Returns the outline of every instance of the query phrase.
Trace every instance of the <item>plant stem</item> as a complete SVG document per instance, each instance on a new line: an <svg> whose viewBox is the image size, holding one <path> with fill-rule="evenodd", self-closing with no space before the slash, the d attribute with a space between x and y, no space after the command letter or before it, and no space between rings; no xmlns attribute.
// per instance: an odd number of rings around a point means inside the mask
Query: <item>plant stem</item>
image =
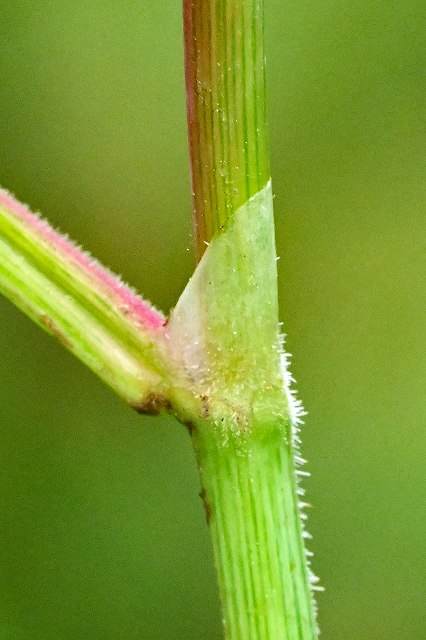
<svg viewBox="0 0 426 640"><path fill-rule="evenodd" d="M189 140L190 144L194 207L199 257L204 252L205 245L237 209L264 186L270 177L266 114L265 69L263 42L263 0L184 0L185 53Z"/></svg>
<svg viewBox="0 0 426 640"><path fill-rule="evenodd" d="M66 238L54 231L51 227L5 191L0 189L0 291L44 329L55 337L85 363L130 404L139 410L153 410L153 397L159 398L165 391L167 374L170 366L161 347L163 316L126 286L121 281Z"/></svg>
<svg viewBox="0 0 426 640"><path fill-rule="evenodd" d="M267 442L250 439L242 450L231 445L224 447L221 438L213 442L210 433L205 437L196 431L194 437L204 490L203 496L210 526L222 599L226 637L233 640L257 640L310 639L316 636L311 606L311 594L301 534L300 517L295 491L293 462L290 447L284 445L281 429L276 429L275 434L271 433Z"/></svg>
<svg viewBox="0 0 426 640"><path fill-rule="evenodd" d="M203 413L192 421L192 435L203 487L202 493L212 537L227 640L312 640L317 637L311 582L304 544L296 478L297 435L297 406L289 390L278 328L277 280L272 201L269 171L265 99L265 72L263 48L263 0L184 0L184 15L188 117L195 222L200 262L169 323L169 338L203 404Z"/></svg>
<svg viewBox="0 0 426 640"><path fill-rule="evenodd" d="M199 263L168 322L109 272L0 189L0 291L75 354L139 411L148 413L167 408L190 427L203 485L203 498L212 535L227 640L312 640L317 637L310 576L305 553L296 479L298 406L288 388L288 375L279 332L276 257L266 122L262 0L184 0L188 121Z"/></svg>

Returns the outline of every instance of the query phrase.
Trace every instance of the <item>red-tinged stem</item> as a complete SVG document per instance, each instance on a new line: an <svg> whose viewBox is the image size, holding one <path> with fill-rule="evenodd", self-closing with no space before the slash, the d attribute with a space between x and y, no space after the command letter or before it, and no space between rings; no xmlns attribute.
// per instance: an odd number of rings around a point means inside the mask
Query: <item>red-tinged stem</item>
<svg viewBox="0 0 426 640"><path fill-rule="evenodd" d="M90 279L92 286L96 286L107 298L127 315L132 317L137 323L148 329L157 329L163 325L165 320L163 315L148 302L144 300L121 281L107 269L63 235L54 230L45 220L34 214L23 204L18 201L7 191L0 189L0 208L8 211L28 228L40 241L59 254L69 263Z"/></svg>
<svg viewBox="0 0 426 640"><path fill-rule="evenodd" d="M263 0L184 0L183 5L188 124L192 177L194 218L196 227L198 257L202 256L206 245L217 232L225 226L236 210L265 186L270 176L266 108L264 42Z"/></svg>
<svg viewBox="0 0 426 640"><path fill-rule="evenodd" d="M151 412L169 404L166 396L171 365L165 350L163 333L164 317L110 272L69 240L51 228L48 223L32 213L4 190L0 190L0 291L22 310L84 362L133 406L140 411Z"/></svg>

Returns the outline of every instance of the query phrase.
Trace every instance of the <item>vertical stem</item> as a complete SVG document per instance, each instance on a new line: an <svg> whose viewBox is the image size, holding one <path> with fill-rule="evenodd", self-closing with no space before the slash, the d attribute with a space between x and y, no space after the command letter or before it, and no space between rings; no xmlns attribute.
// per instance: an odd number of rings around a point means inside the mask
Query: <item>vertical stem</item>
<svg viewBox="0 0 426 640"><path fill-rule="evenodd" d="M271 432L267 445L255 439L248 441L243 449L235 449L229 443L224 446L223 438L212 438L211 432L195 431L194 438L203 486L203 497L212 537L222 603L226 638L230 640L311 640L317 636L308 569L305 556L295 480L292 447L286 446L280 429Z"/></svg>
<svg viewBox="0 0 426 640"><path fill-rule="evenodd" d="M265 185L270 176L267 135L263 35L263 0L184 0L185 48L188 122L192 175L194 217L196 226L199 258L214 234L221 228L237 209Z"/></svg>
<svg viewBox="0 0 426 640"><path fill-rule="evenodd" d="M190 422L203 488L203 497L212 537L227 640L314 640L317 636L313 602L297 495L292 400L284 384L278 330L276 258L269 166L265 98L265 74L263 32L263 0L184 0L184 16L188 121L192 176L194 214L200 262L192 279L174 311L168 329L174 345L182 345L180 355L202 402L202 415Z"/></svg>

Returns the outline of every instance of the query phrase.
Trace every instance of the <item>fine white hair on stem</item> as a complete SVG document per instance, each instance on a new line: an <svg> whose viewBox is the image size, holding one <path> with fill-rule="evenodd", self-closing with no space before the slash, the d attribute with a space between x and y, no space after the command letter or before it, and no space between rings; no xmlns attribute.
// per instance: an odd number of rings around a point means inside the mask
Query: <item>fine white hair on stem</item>
<svg viewBox="0 0 426 640"><path fill-rule="evenodd" d="M290 371L291 354L285 351L285 334L279 333L279 339L281 356L281 367L284 387L287 398L291 425L291 445L293 450L295 466L296 491L299 496L305 496L305 491L300 484L301 478L310 476L309 472L299 469L302 465L306 464L306 460L301 456L300 451L301 442L300 433L300 429L304 422L304 418L307 414L300 399L297 396L297 392L293 386L296 382ZM311 568L311 559L314 554L305 547L305 558L309 579L309 584L312 594L315 618L317 620L317 604L314 596L314 592L320 592L325 590L319 583L320 579L314 574ZM303 540L311 540L312 536L308 532L305 527L308 517L304 509L311 505L304 501L298 501L298 508ZM319 635L319 630L317 626L317 632Z"/></svg>

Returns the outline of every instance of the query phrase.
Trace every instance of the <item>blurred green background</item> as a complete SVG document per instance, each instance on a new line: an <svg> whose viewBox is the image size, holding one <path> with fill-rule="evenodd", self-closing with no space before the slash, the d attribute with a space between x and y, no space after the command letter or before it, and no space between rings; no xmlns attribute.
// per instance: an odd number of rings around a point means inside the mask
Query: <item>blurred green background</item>
<svg viewBox="0 0 426 640"><path fill-rule="evenodd" d="M424 135L424 0L266 1L269 99L282 313L300 394L309 412L302 447L313 476L307 483L315 569L327 590L318 597L323 637L329 640L425 639L425 422L426 344L425 251L426 247ZM187 433L170 418L145 419L134 414L82 366L2 299L0 310L0 640L220 640L220 617L208 534L199 498L197 473ZM0 183L83 244L164 310L173 306L193 267L183 82L180 2L167 0L91 0L0 0Z"/></svg>

